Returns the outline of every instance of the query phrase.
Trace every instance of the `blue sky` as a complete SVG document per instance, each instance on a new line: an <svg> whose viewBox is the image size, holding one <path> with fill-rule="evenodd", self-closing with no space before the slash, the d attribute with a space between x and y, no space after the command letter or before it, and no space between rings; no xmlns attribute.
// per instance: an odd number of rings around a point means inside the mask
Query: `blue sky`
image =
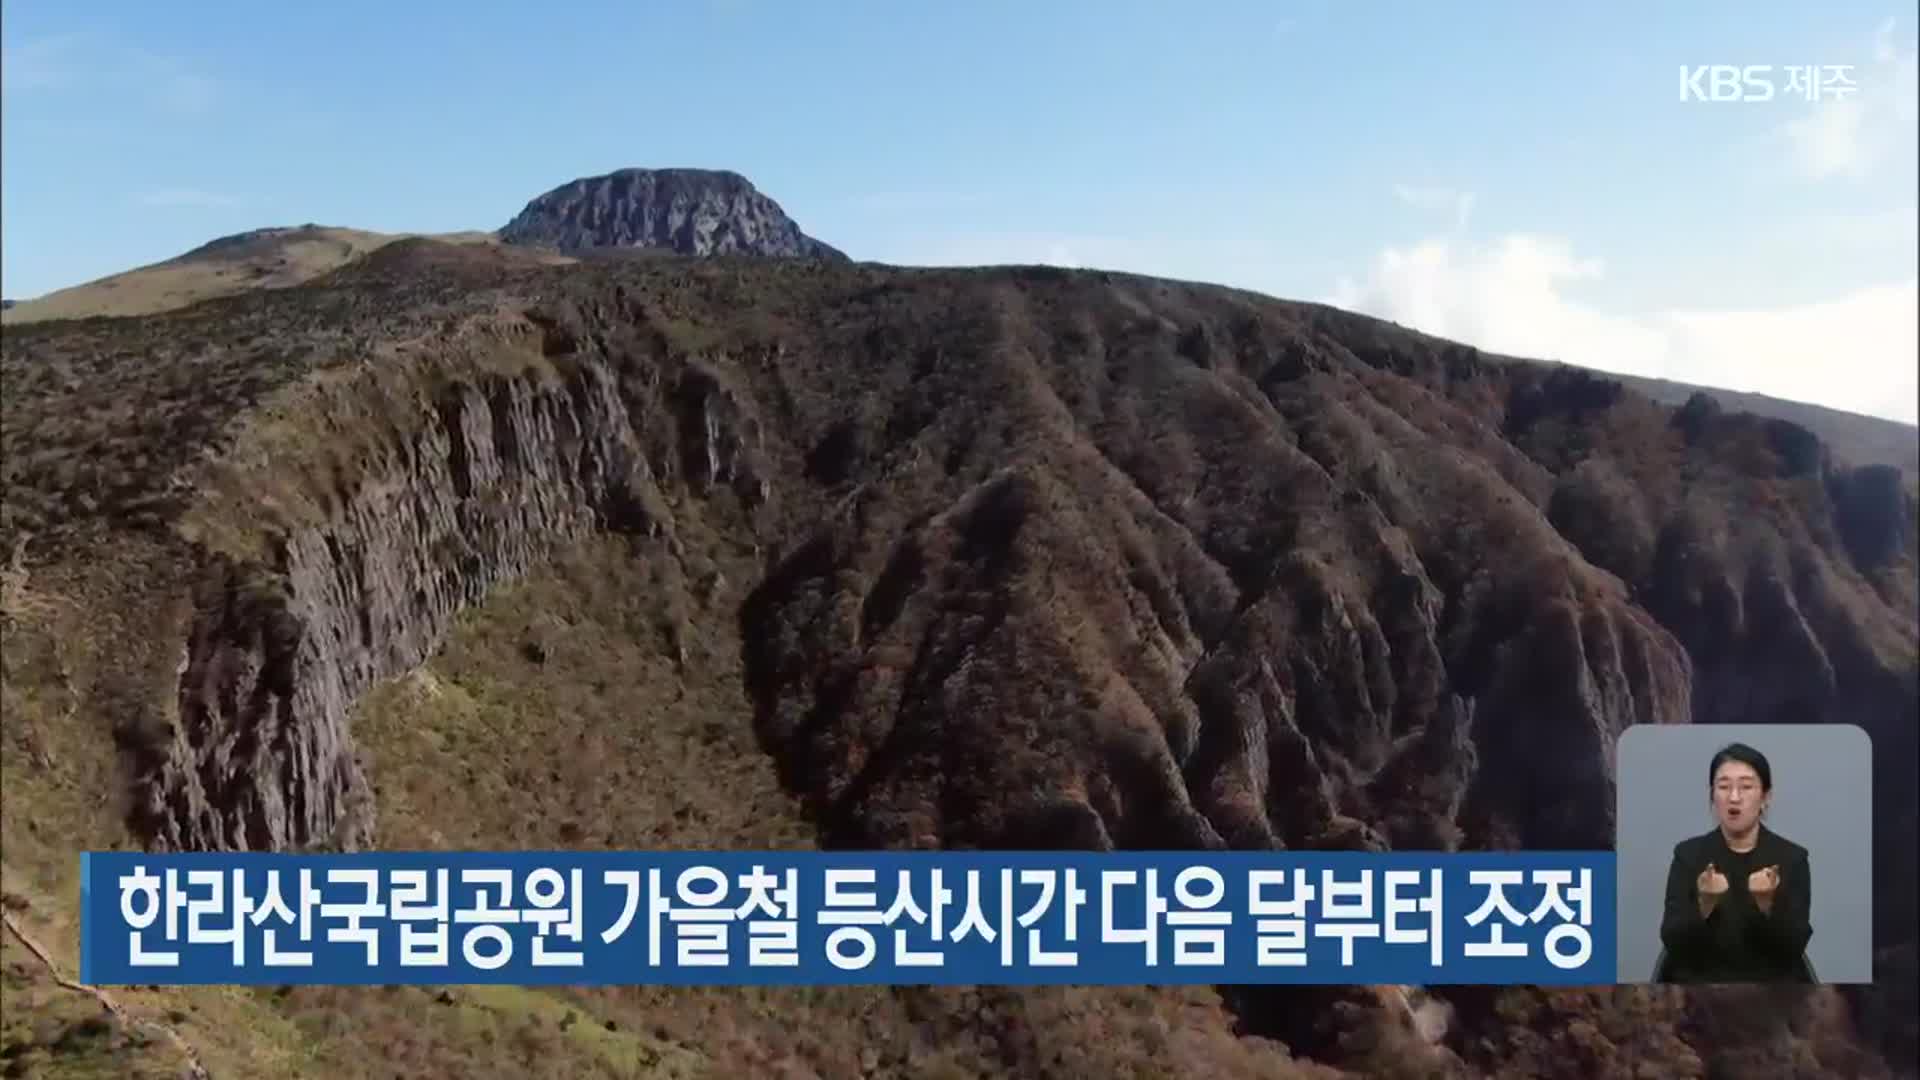
<svg viewBox="0 0 1920 1080"><path fill-rule="evenodd" d="M1801 398L1912 421L1916 394L1915 6L1883 3L1206 3L747 3L76 4L10 0L5 11L0 137L0 289L23 298L177 254L219 234L308 221L395 232L498 228L532 196L569 179L625 166L715 166L742 171L814 234L860 258L905 263L1050 262L1134 270L1335 302L1491 348ZM1850 65L1858 90L1844 101L1680 102L1678 67L1716 63L1788 65Z"/></svg>

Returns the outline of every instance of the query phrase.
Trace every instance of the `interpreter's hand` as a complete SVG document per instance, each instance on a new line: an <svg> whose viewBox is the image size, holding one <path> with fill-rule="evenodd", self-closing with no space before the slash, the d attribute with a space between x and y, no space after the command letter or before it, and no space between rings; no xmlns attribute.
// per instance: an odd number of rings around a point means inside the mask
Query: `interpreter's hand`
<svg viewBox="0 0 1920 1080"><path fill-rule="evenodd" d="M1702 918L1710 915L1729 888L1729 882L1725 875L1720 872L1714 864L1710 863L1696 879L1699 908Z"/></svg>
<svg viewBox="0 0 1920 1080"><path fill-rule="evenodd" d="M1781 877L1778 865L1773 865L1752 872L1748 879L1748 890L1756 904L1763 913L1768 913L1776 896Z"/></svg>

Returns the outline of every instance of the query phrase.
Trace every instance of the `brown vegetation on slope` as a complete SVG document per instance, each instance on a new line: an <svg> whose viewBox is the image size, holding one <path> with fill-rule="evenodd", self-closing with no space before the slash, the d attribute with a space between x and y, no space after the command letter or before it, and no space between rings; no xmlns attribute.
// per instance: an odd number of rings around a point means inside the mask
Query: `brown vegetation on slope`
<svg viewBox="0 0 1920 1080"><path fill-rule="evenodd" d="M539 271L436 245L400 244L300 290L210 303L171 317L9 331L5 344L6 542L28 535L36 580L103 610L141 611L155 650L105 680L133 765L131 817L144 842L189 846L299 845L483 827L407 787L405 731L439 705L363 695L485 629L490 593L603 536L602 567L631 561L648 604L594 625L656 661L708 727L687 762L737 757L746 724L829 845L1596 846L1611 841L1610 745L1626 724L1757 718L1857 721L1875 736L1881 838L1911 834L1915 656L1912 488L1873 471L1837 469L1801 430L1696 407L1674 412L1591 376L1505 362L1330 309L1120 275L1033 270L918 272L805 263L658 260ZM1810 1075L1912 1070L1913 855L1890 844L1881 854L1881 984L1862 994L1811 991L1760 1041L1730 1026L1727 994L1454 992L1447 1069L1538 1075L1700 1075L1737 1062ZM566 756L501 778L530 814L503 815L473 842L654 845L714 813L663 795L619 733L576 719L554 729L660 807L608 809ZM1386 995L1233 994L1243 1024L1355 1068L1376 1069L1417 1043ZM1001 1069L1051 1076L1057 1048L1103 1037L1018 993L992 1009ZM430 752L480 770L536 736L512 727ZM927 1022L896 993L856 1040ZM526 685L497 648L455 684ZM563 707L589 716L608 672L574 683ZM811 1021L865 1007L848 1000L815 1007ZM740 995L717 994L718 1012L753 1013ZM281 761L301 762L293 792L280 789ZM154 602L123 607L137 578ZM791 1022L798 994L766 1006Z"/></svg>
<svg viewBox="0 0 1920 1080"><path fill-rule="evenodd" d="M176 257L29 299L9 302L1 319L9 326L39 321L140 316L180 309L205 300L302 284L351 263L393 242L422 237L313 225L259 229L222 238ZM428 235L430 242L465 245L498 246L501 241L485 231ZM557 254L526 252L523 256L561 265L569 260Z"/></svg>
<svg viewBox="0 0 1920 1080"><path fill-rule="evenodd" d="M1818 436L1838 458L1855 466L1888 465L1911 477L1920 473L1920 440L1913 425L1759 394L1698 387L1657 378L1619 376L1619 382L1657 401L1680 409L1700 393L1724 410L1748 412L1762 417L1787 421Z"/></svg>

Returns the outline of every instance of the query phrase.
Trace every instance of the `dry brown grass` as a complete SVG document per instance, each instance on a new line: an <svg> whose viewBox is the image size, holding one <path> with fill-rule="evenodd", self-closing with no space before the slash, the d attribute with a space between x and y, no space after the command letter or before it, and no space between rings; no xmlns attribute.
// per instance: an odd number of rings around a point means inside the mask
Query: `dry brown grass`
<svg viewBox="0 0 1920 1080"><path fill-rule="evenodd" d="M712 580L707 564L689 574L662 550L605 538L590 540L472 611L429 664L370 695L354 717L355 738L370 757L380 810L379 844L385 848L804 849L814 845L814 831L753 741L752 707L741 688L736 594L725 584L684 603L690 584ZM1205 988L785 988L624 987L517 991L525 1009L576 1010L598 1025L642 1033L703 1063L702 1076L885 1077L1306 1077L1335 1074L1292 1061L1277 1043L1237 1037L1217 994ZM307 1012L373 1016L373 991L295 991ZM679 537L689 551L726 551L689 516ZM722 582L748 580L750 561L722 557L713 566ZM403 1036L384 1023L366 1035L372 1044ZM684 664L673 655L676 641L689 650Z"/></svg>
<svg viewBox="0 0 1920 1080"><path fill-rule="evenodd" d="M751 710L740 688L735 596L720 585L671 634L678 592L708 576L673 572L661 553L597 538L472 611L432 662L367 698L353 724L378 783L382 847L807 848L813 832L753 742ZM1237 1037L1216 993L1204 988L515 988L184 988L115 990L133 1016L177 1029L216 1076L341 1078L428 1077L987 1077L1334 1077L1267 1041ZM23 920L69 972L77 967L77 849L125 847L107 692L113 640L88 628L91 606L69 598L88 591L57 576L22 574L4 628L4 775L5 892ZM27 967L9 974L9 1017L21 1002L18 1056L40 1077L174 1075L175 1055L162 1041L89 1022L66 1034L90 1007ZM721 550L693 516L681 523L689 550ZM721 562L722 579L747 580L746 562ZM690 651L684 666L671 653L676 639Z"/></svg>
<svg viewBox="0 0 1920 1080"><path fill-rule="evenodd" d="M452 244L498 245L499 241L490 233L479 231L437 234L391 233L309 225L241 235L240 241L224 247L213 245L160 262L18 302L0 314L0 320L9 325L51 320L145 315L178 309L207 300L253 290L285 288L302 284L402 239L421 238Z"/></svg>
<svg viewBox="0 0 1920 1080"><path fill-rule="evenodd" d="M352 724L378 792L380 844L392 847L787 847L811 844L815 826L964 840L1059 828L1063 808L1146 846L1202 770L1169 764L1198 722L1182 658L1285 655L1289 635L1318 651L1289 670L1297 685L1347 687L1299 712L1318 753L1364 763L1399 719L1369 705L1378 684L1402 701L1483 689L1504 643L1526 633L1517 600L1554 586L1570 604L1628 604L1592 560L1644 577L1644 529L1571 547L1546 516L1554 494L1610 528L1609 505L1631 492L1653 528L1679 505L1751 505L1738 527L1763 540L1779 530L1849 598L1858 584L1815 521L1825 496L1756 426L1727 421L1691 445L1644 401L1617 408L1589 385L1549 385L1525 430L1503 426L1532 376L1304 308L1137 280L1025 270L981 274L639 260L565 272L511 265L496 250L394 242L305 287L246 293L157 317L8 327L3 547L31 533L27 557L5 575L4 878L37 936L71 963L75 850L128 845L113 724L177 687L179 546L149 540L191 525L199 542L240 551L299 514L268 522L267 497L324 519L356 484L402 480L380 448L436 389L420 372L466 378L474 361L447 345L458 333L495 334L499 359L540 352L541 335L617 372L635 435L661 482L672 541L596 538L474 608L427 664L363 699ZM174 1020L220 1075L1324 1076L1269 1041L1239 1037L1213 991L1146 989L632 989L598 990L181 990L129 995L137 1007ZM1608 996L1517 997L1489 1006L1454 1048L1488 1072L1688 1070L1728 1037L1684 1013ZM674 405L694 369L736 389L764 438L748 456L772 492L754 516L702 486L705 424ZM1327 785L1290 761L1253 810L1294 831L1331 814L1429 813L1335 775L1341 806L1286 802ZM1424 664L1364 670L1327 613L1369 617L1415 613L1372 655ZM1347 1053L1356 1069L1383 1070L1401 1057L1397 1031L1361 1020ZM1395 561L1430 577L1457 638L1419 652L1431 628ZM840 822L803 816L765 750L799 792L835 775ZM1912 662L1910 629L1852 661L1862 671ZM1870 617L1833 603L1834 630L1871 631L1894 610L1861 590ZM222 483L173 488L209 446L225 460ZM743 636L774 641L764 686L745 674ZM1442 809L1469 847L1502 834ZM1565 490L1557 482L1596 459L1608 468ZM1521 776L1489 752L1485 775ZM1819 1058L1844 1063L1837 1035Z"/></svg>
<svg viewBox="0 0 1920 1080"><path fill-rule="evenodd" d="M121 1023L89 996L58 985L44 966L10 934L0 938L0 999L6 1004L0 1016L0 1075L8 1078L54 1076L67 1080L171 1080L182 1075L189 1060L156 1032Z"/></svg>

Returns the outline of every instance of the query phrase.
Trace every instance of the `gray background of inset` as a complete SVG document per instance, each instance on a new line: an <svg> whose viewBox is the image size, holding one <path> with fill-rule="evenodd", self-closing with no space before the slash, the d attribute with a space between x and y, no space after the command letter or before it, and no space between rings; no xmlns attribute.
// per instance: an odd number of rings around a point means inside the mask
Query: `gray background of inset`
<svg viewBox="0 0 1920 1080"><path fill-rule="evenodd" d="M1623 983L1650 983L1661 946L1659 935L1666 879L1675 843L1717 827L1709 801L1708 766L1715 752L1730 742L1744 742L1766 755L1772 770L1773 795L1764 823L1768 828L1808 850L1813 884L1809 957L1822 983L1868 983L1872 972L1872 869L1871 748L1869 736L1857 726L1844 724L1681 724L1630 726L1616 745L1617 808L1618 978Z"/></svg>

